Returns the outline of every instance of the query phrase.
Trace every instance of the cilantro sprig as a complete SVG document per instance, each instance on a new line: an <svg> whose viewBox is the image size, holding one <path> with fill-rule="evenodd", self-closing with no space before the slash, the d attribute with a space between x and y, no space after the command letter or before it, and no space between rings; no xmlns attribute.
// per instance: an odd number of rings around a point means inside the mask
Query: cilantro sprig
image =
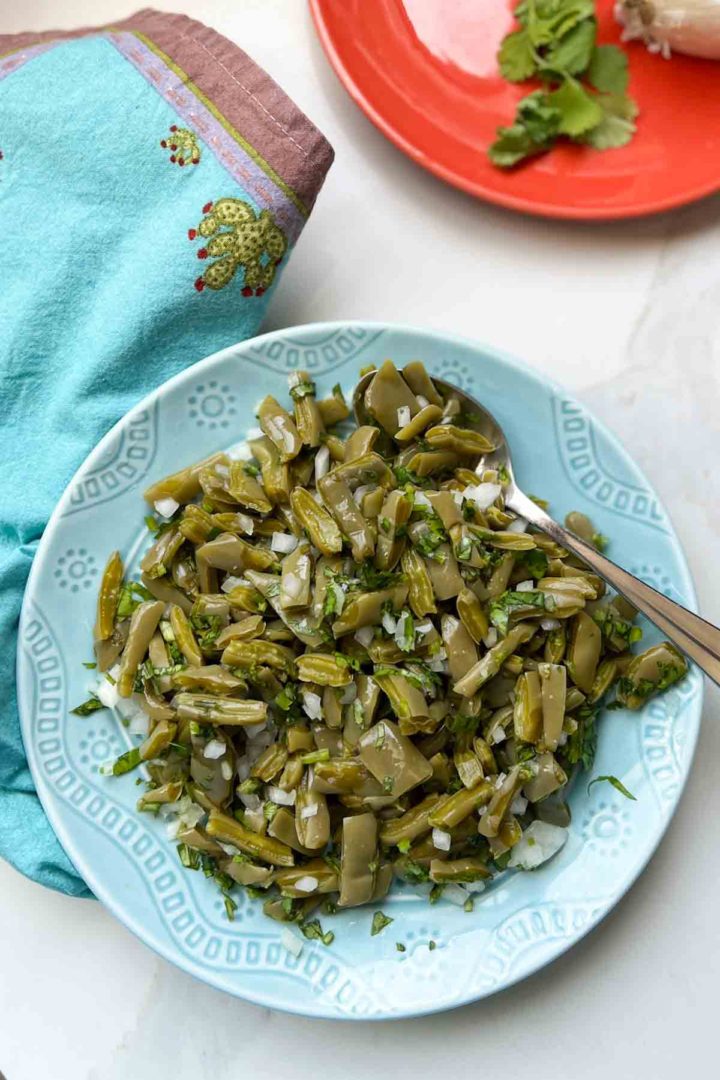
<svg viewBox="0 0 720 1080"><path fill-rule="evenodd" d="M499 68L504 78L515 83L537 78L546 85L520 100L513 124L498 128L496 139L488 151L491 162L502 168L511 168L531 157L548 151L562 138L601 149L620 147L629 142L636 129L637 105L627 92L629 78L627 55L614 45L598 45L595 6L593 0L521 0L514 12L520 27L503 38L498 55Z"/></svg>

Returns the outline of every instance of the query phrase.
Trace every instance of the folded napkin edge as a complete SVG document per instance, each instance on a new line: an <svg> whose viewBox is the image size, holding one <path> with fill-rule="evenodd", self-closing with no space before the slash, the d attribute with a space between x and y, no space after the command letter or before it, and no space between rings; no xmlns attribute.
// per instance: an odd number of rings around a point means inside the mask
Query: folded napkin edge
<svg viewBox="0 0 720 1080"><path fill-rule="evenodd" d="M117 23L65 31L24 32L11 35L0 35L0 61L11 54L39 51L82 37L131 35L169 63L178 80L205 102L210 101L222 116L231 132L241 132L259 158L290 187L297 208L304 218L309 215L334 157L334 151L328 140L271 76L237 45L219 32L188 16L146 8Z"/></svg>

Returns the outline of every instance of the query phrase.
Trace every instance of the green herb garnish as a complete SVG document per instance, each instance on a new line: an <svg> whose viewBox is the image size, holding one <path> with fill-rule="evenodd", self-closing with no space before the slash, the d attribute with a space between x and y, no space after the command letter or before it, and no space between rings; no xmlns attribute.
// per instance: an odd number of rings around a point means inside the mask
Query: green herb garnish
<svg viewBox="0 0 720 1080"><path fill-rule="evenodd" d="M535 607L541 611L552 611L555 605L554 598L541 590L523 591L508 590L490 604L489 612L490 620L502 635L506 635L508 631L511 612Z"/></svg>
<svg viewBox="0 0 720 1080"><path fill-rule="evenodd" d="M608 782L619 792L627 798L633 801L637 801L635 796L625 787L619 779L611 775L604 775L595 778L588 784L587 789L589 792L593 785L600 782Z"/></svg>
<svg viewBox="0 0 720 1080"><path fill-rule="evenodd" d="M321 941L323 945L328 946L334 941L335 935L333 931L324 932L318 918L299 924L299 929L308 940L317 940Z"/></svg>
<svg viewBox="0 0 720 1080"><path fill-rule="evenodd" d="M140 751L140 747L134 747L118 757L112 765L112 775L121 775L130 771L136 767L141 763Z"/></svg>
<svg viewBox="0 0 720 1080"><path fill-rule="evenodd" d="M70 710L72 714L80 716L87 716L99 710L106 708L96 695L91 695L87 700L78 706Z"/></svg>
<svg viewBox="0 0 720 1080"><path fill-rule="evenodd" d="M185 843L181 843L177 845L177 852L183 866L189 869L197 870L200 866L200 853Z"/></svg>
<svg viewBox="0 0 720 1080"><path fill-rule="evenodd" d="M152 595L141 583L134 581L127 581L121 588L118 601L117 612L117 620L128 618L143 601L153 599Z"/></svg>
<svg viewBox="0 0 720 1080"><path fill-rule="evenodd" d="M546 86L528 95L519 102L514 122L510 126L498 128L496 140L488 150L491 161L499 167L510 168L532 156L548 151L562 138L602 149L624 146L636 131L637 104L627 94L629 76L627 56L615 45L596 45L597 26L595 4L590 0L521 0L514 12L520 27L503 38L498 55L501 74L510 82L523 82L531 78L540 79Z"/></svg>
<svg viewBox="0 0 720 1080"><path fill-rule="evenodd" d="M373 916L371 931L371 936L375 936L382 932L386 927L392 923L394 919L385 915L382 911L376 911Z"/></svg>

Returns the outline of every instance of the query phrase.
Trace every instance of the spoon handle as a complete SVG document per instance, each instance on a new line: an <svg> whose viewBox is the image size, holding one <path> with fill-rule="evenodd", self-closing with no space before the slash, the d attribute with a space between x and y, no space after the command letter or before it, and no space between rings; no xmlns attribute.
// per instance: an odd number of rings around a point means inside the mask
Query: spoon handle
<svg viewBox="0 0 720 1080"><path fill-rule="evenodd" d="M553 519L515 487L507 501L509 508L549 535L554 540L585 561L591 568L652 621L712 679L720 685L720 629L660 593L614 563L596 550L594 546L575 535Z"/></svg>

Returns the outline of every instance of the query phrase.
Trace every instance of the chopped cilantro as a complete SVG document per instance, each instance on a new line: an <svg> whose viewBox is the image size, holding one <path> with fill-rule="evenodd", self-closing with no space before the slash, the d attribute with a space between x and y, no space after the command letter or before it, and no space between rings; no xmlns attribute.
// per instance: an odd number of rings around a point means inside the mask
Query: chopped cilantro
<svg viewBox="0 0 720 1080"><path fill-rule="evenodd" d="M531 608L536 608L542 611L551 611L554 607L554 599L548 594L539 590L527 591L518 591L508 590L495 600L491 602L489 610L490 620L502 635L506 635L509 627L510 616L513 611Z"/></svg>
<svg viewBox="0 0 720 1080"><path fill-rule="evenodd" d="M307 396L311 396L314 397L316 393L316 387L314 382L310 380L301 380L292 387L290 389L290 395L294 401L298 401Z"/></svg>
<svg viewBox="0 0 720 1080"><path fill-rule="evenodd" d="M136 767L141 763L140 751L140 747L134 747L118 757L112 765L112 775L121 775L130 771Z"/></svg>
<svg viewBox="0 0 720 1080"><path fill-rule="evenodd" d="M578 724L577 730L569 736L566 751L566 756L569 763L574 765L580 763L586 772L592 767L597 746L596 710L588 706L581 706L574 715Z"/></svg>
<svg viewBox="0 0 720 1080"><path fill-rule="evenodd" d="M87 700L78 706L70 710L72 714L80 716L86 716L91 714L96 711L106 708L96 695L91 695Z"/></svg>
<svg viewBox="0 0 720 1080"><path fill-rule="evenodd" d="M471 734L475 732L480 722L480 715L473 716L459 712L449 713L445 718L445 728L454 735Z"/></svg>
<svg viewBox="0 0 720 1080"><path fill-rule="evenodd" d="M120 591L117 609L117 617L119 621L130 616L143 601L153 599L152 595L141 583L134 581L129 581L124 583Z"/></svg>
<svg viewBox="0 0 720 1080"><path fill-rule="evenodd" d="M619 779L611 775L605 775L594 778L587 786L588 793L594 784L601 782L608 782L618 791L627 798L633 801L637 801L635 796L625 787Z"/></svg>
<svg viewBox="0 0 720 1080"><path fill-rule="evenodd" d="M538 580L547 575L548 567L548 556L541 550L536 548L526 551L519 552L516 558L516 566L521 566L526 569L529 575L535 579Z"/></svg>
<svg viewBox="0 0 720 1080"><path fill-rule="evenodd" d="M177 845L177 852L183 866L189 869L197 870L200 866L200 853L196 850L190 847L185 843L181 843Z"/></svg>
<svg viewBox="0 0 720 1080"><path fill-rule="evenodd" d="M429 480L419 476L411 470L404 466L394 466L393 470L398 486L404 486L409 484L419 488L423 488L429 486Z"/></svg>
<svg viewBox="0 0 720 1080"><path fill-rule="evenodd" d="M373 916L371 931L371 936L375 936L382 932L386 927L392 923L394 919L385 915L382 911L376 911Z"/></svg>
<svg viewBox="0 0 720 1080"><path fill-rule="evenodd" d="M314 919L300 924L299 929L308 940L317 940L321 941L323 945L328 946L335 940L335 933L331 931L324 932L318 919Z"/></svg>
<svg viewBox="0 0 720 1080"><path fill-rule="evenodd" d="M407 881L412 884L420 884L429 881L429 871L409 857L403 861L402 868L402 872Z"/></svg>

